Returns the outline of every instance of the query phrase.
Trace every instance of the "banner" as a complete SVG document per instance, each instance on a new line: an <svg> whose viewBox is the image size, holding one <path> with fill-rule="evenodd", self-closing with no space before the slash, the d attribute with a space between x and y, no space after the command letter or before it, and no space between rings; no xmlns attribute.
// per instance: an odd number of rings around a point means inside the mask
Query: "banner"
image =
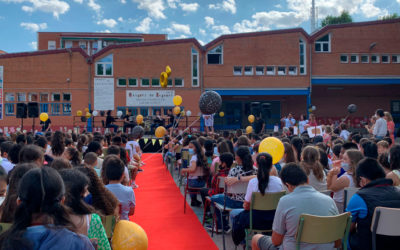
<svg viewBox="0 0 400 250"><path fill-rule="evenodd" d="M114 110L114 78L94 78L94 110L102 111L113 110Z"/></svg>
<svg viewBox="0 0 400 250"><path fill-rule="evenodd" d="M3 120L3 111L4 113L3 104L3 78L4 80L3 73L3 68L4 70L3 66L0 66L0 120Z"/></svg>
<svg viewBox="0 0 400 250"><path fill-rule="evenodd" d="M128 90L130 91L126 91L126 106L143 107L170 107L174 106L173 101L173 97L176 95L174 90L133 90L134 91Z"/></svg>
<svg viewBox="0 0 400 250"><path fill-rule="evenodd" d="M315 127L308 127L307 130L309 137L312 138L318 135L323 136L323 133L322 126L317 126Z"/></svg>

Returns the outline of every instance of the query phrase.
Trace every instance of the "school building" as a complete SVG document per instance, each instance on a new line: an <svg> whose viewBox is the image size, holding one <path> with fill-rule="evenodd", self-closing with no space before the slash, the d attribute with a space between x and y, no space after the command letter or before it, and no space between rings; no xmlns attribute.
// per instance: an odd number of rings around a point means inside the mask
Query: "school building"
<svg viewBox="0 0 400 250"><path fill-rule="evenodd" d="M220 129L232 129L243 128L248 125L247 116L251 114L261 114L269 129L279 123L280 118L290 112L297 118L302 114L307 114L312 106L316 108L313 112L321 124L331 119L337 121L346 116L348 104L356 104L359 110L350 116L352 124L357 126L378 108L390 111L400 124L400 19L366 22L326 26L312 35L300 28L237 34L223 35L203 46L194 38L187 39L169 40L165 34L126 34L38 32L38 51L32 52L0 54L0 77L3 83L0 103L2 107L0 127L19 127L22 120L16 118L18 103L38 102L39 111L48 113L54 128L69 128L74 125L85 126L84 119L75 116L78 110L110 110L126 112L151 116L158 110L164 113L173 106L172 99L173 95L181 95L183 99L182 109L191 111L193 117L199 114L198 101L202 92L213 89L222 96L224 117L215 116L215 126ZM166 89L160 86L160 74L168 64L173 69ZM28 117L24 122L24 129L32 129L33 119ZM96 128L105 117L99 116L94 118ZM36 128L39 122L36 118Z"/></svg>

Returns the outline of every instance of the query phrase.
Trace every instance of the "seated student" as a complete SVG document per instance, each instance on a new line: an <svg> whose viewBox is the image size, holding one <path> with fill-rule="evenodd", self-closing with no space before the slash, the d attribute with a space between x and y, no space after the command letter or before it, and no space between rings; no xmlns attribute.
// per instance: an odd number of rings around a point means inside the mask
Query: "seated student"
<svg viewBox="0 0 400 250"><path fill-rule="evenodd" d="M81 165L81 159L79 153L76 148L70 147L66 147L64 152L62 156L62 157L68 160L72 165L72 166L76 167Z"/></svg>
<svg viewBox="0 0 400 250"><path fill-rule="evenodd" d="M121 183L124 178L124 165L122 161L118 157L114 155L110 155L105 158L104 165L105 173L109 183L106 187L109 190L115 195L121 204L120 219L125 220L129 220L129 216L134 215L135 205L135 197L133 189L130 187L123 186Z"/></svg>
<svg viewBox="0 0 400 250"><path fill-rule="evenodd" d="M7 174L3 167L0 166L0 204L1 206L4 201L7 193Z"/></svg>
<svg viewBox="0 0 400 250"><path fill-rule="evenodd" d="M301 160L300 164L303 168L308 176L309 184L313 187L318 191L323 191L327 189L326 182L326 176L322 166L320 162L319 161L319 150L312 146L307 146L307 147L303 149L301 156Z"/></svg>
<svg viewBox="0 0 400 250"><path fill-rule="evenodd" d="M14 164L10 162L8 154L13 146L13 143L9 141L4 141L6 142L2 142L0 146L1 150L1 160L0 165L3 167L7 174L13 169L15 165Z"/></svg>
<svg viewBox="0 0 400 250"><path fill-rule="evenodd" d="M44 160L44 156L43 152L40 147L39 147L35 145L26 145L25 147L24 145L19 153L19 163L34 163L38 166L41 167L43 164Z"/></svg>
<svg viewBox="0 0 400 250"><path fill-rule="evenodd" d="M0 243L1 249L27 249L27 247L34 249L69 249L73 250L86 249L94 249L87 236L77 234L75 227L71 222L66 208L63 204L64 196L64 185L62 179L56 170L45 167L43 168L36 168L31 170L22 177L17 196L17 207L15 213L15 219L10 229L0 235Z"/></svg>
<svg viewBox="0 0 400 250"><path fill-rule="evenodd" d="M97 154L97 155L98 161L97 159L97 164L96 168L100 170L102 169L103 159L99 157L103 154L101 143L97 141L93 141L91 142L90 142L84 154L83 153L83 158L86 156L84 155L88 153L93 152Z"/></svg>
<svg viewBox="0 0 400 250"><path fill-rule="evenodd" d="M88 193L89 178L86 175L75 168L76 169L68 169L60 171L60 174L64 182L66 191L64 204L71 209L70 219L75 226L79 234L87 235L91 239L97 238L98 243L98 249L105 249L110 250L111 248L106 233L102 224L100 216L96 214L94 208L85 202L84 198Z"/></svg>
<svg viewBox="0 0 400 250"><path fill-rule="evenodd" d="M50 167L58 171L60 171L64 169L72 169L73 167L70 162L63 158L59 157L55 158L54 159L50 165Z"/></svg>
<svg viewBox="0 0 400 250"><path fill-rule="evenodd" d="M377 143L378 151L378 155L380 155L384 153L387 153L389 150L389 143L387 141L383 140L382 140Z"/></svg>
<svg viewBox="0 0 400 250"><path fill-rule="evenodd" d="M119 157L122 161L124 165L124 178L122 182L123 185L128 185L129 181L129 171L126 165L126 158L124 158L125 156L125 149L115 145L111 145L107 150L107 155L115 155ZM105 170L102 169L101 174L104 184L108 184L107 179L105 174Z"/></svg>
<svg viewBox="0 0 400 250"><path fill-rule="evenodd" d="M393 182L391 179L386 179L385 174L383 169L375 159L367 158L359 162L356 171L356 176L361 188L351 199L345 211L351 212L353 225L352 223L349 239L349 243L352 250L367 250L372 248L371 224L374 211L377 206L396 208L400 208L400 192L397 188L392 186ZM390 237L379 235L377 235L377 249L399 249L400 237Z"/></svg>
<svg viewBox="0 0 400 250"><path fill-rule="evenodd" d="M91 153L87 153L84 158L84 164L86 167L93 168L99 177L101 176L101 170L96 168L97 164L97 154L90 152Z"/></svg>
<svg viewBox="0 0 400 250"><path fill-rule="evenodd" d="M300 215L304 213L319 216L330 216L337 215L338 211L332 198L319 192L309 185L306 173L298 164L293 163L289 163L283 169L280 174L282 182L288 189L290 193L282 197L279 202L276 210L272 228L272 237L259 234L255 235L252 240L252 249L271 249L296 249L296 241L295 237L297 230ZM323 244L315 244L301 243L301 249L333 249L333 243Z"/></svg>
<svg viewBox="0 0 400 250"><path fill-rule="evenodd" d="M39 136L34 143L34 144L38 146L42 149L43 153L45 153L48 145L47 143L47 139L43 136ZM53 157L49 156L48 154L44 154L44 165L50 165L53 160Z"/></svg>
<svg viewBox="0 0 400 250"><path fill-rule="evenodd" d="M376 143L371 141L367 141L362 143L361 144L360 150L364 155L366 157L370 157L376 159L378 158L378 149Z"/></svg>

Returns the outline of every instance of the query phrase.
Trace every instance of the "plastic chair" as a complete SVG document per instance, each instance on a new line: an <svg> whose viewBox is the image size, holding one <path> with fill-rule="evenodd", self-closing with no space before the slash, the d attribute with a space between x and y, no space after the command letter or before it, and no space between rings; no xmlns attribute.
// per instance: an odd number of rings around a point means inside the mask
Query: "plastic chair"
<svg viewBox="0 0 400 250"><path fill-rule="evenodd" d="M114 215L111 215L107 216L103 216L101 217L102 223L106 233L108 239L111 239L112 237L113 232L116 224L116 217Z"/></svg>
<svg viewBox="0 0 400 250"><path fill-rule="evenodd" d="M204 187L199 188L193 187L189 187L189 179L188 181L189 174L187 174L186 177L186 183L184 191L184 213L186 213L186 202L187 204L186 200L187 194L200 194L200 190Z"/></svg>
<svg viewBox="0 0 400 250"><path fill-rule="evenodd" d="M12 225L12 223L0 223L0 233L3 233L9 229Z"/></svg>
<svg viewBox="0 0 400 250"><path fill-rule="evenodd" d="M318 244L329 243L334 242L338 240L342 240L342 249L347 250L347 243L350 229L351 221L351 215L349 212L334 216L317 216L306 214L302 214L299 219L299 223L296 235L296 249L299 250L301 242L313 244Z"/></svg>
<svg viewBox="0 0 400 250"><path fill-rule="evenodd" d="M184 163L186 163L186 168L187 166L187 165L190 161L190 157L191 157L189 153L188 149L182 149L181 154L182 163L179 169L179 178L178 176L179 187L183 186L182 185L183 178L182 175L180 175L181 170Z"/></svg>
<svg viewBox="0 0 400 250"><path fill-rule="evenodd" d="M205 199L204 209L203 214L203 219L202 223L204 227L205 221L205 216L207 208L211 205L211 198L210 196L206 196ZM224 189L225 185L224 180L226 177L220 177L222 176L218 177L217 185L219 189ZM215 224L211 225L214 226L214 225Z"/></svg>
<svg viewBox="0 0 400 250"><path fill-rule="evenodd" d="M400 220L400 209L396 208L376 207L373 215L371 227L372 237L372 249L375 250L377 249L376 242L376 234L382 235L389 236L400 236L400 226L399 228Z"/></svg>
<svg viewBox="0 0 400 250"><path fill-rule="evenodd" d="M280 198L286 194L286 190L281 192L271 193L265 193L263 196L262 194L257 192L253 192L252 195L250 206L250 223L249 228L245 228L246 238L245 236L246 244L246 249L250 249L250 245L248 243L249 240L251 240L253 231L254 232L261 233L267 232L271 232L273 230L271 229L258 229L253 227L253 210L268 211L275 211L279 202Z"/></svg>
<svg viewBox="0 0 400 250"><path fill-rule="evenodd" d="M348 187L344 189L344 209L346 209L346 208L349 203L349 202L354 194L360 189L358 188L352 187Z"/></svg>

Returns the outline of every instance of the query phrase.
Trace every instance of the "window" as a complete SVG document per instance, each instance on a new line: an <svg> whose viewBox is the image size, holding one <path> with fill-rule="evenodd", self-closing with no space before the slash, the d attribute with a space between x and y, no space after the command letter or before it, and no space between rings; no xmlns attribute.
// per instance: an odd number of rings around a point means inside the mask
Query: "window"
<svg viewBox="0 0 400 250"><path fill-rule="evenodd" d="M26 100L26 94L24 93L17 93L17 101L20 102L25 102Z"/></svg>
<svg viewBox="0 0 400 250"><path fill-rule="evenodd" d="M279 66L277 72L278 70L278 75L286 75L286 67L282 66Z"/></svg>
<svg viewBox="0 0 400 250"><path fill-rule="evenodd" d="M221 45L219 45L207 53L207 64L223 64L223 46Z"/></svg>
<svg viewBox="0 0 400 250"><path fill-rule="evenodd" d="M233 74L236 76L242 75L242 66L234 66L233 69Z"/></svg>
<svg viewBox="0 0 400 250"><path fill-rule="evenodd" d="M361 55L361 63L369 63L369 55Z"/></svg>
<svg viewBox="0 0 400 250"><path fill-rule="evenodd" d="M199 58L197 50L196 51L193 47L192 50L192 86L194 87L198 87L199 85L199 71L198 73Z"/></svg>
<svg viewBox="0 0 400 250"><path fill-rule="evenodd" d="M306 73L306 47L305 43L301 38L299 41L299 47L300 65L300 73L301 75L305 75Z"/></svg>
<svg viewBox="0 0 400 250"><path fill-rule="evenodd" d="M48 50L52 50L56 49L56 42L54 41L48 41Z"/></svg>
<svg viewBox="0 0 400 250"><path fill-rule="evenodd" d="M128 82L128 86L131 87L136 87L137 85L137 79L135 78L129 78Z"/></svg>
<svg viewBox="0 0 400 250"><path fill-rule="evenodd" d="M340 62L343 63L348 63L348 55L341 55L340 58Z"/></svg>
<svg viewBox="0 0 400 250"><path fill-rule="evenodd" d="M256 66L256 75L264 75L264 70L265 70L264 66Z"/></svg>
<svg viewBox="0 0 400 250"><path fill-rule="evenodd" d="M141 81L141 86L144 87L149 87L150 85L150 80L147 78L142 78Z"/></svg>
<svg viewBox="0 0 400 250"><path fill-rule="evenodd" d="M40 102L48 102L49 101L49 97L48 93L40 93Z"/></svg>
<svg viewBox="0 0 400 250"><path fill-rule="evenodd" d="M153 78L152 81L152 87L156 87L160 86L160 79L158 78Z"/></svg>
<svg viewBox="0 0 400 250"><path fill-rule="evenodd" d="M253 75L253 67L251 66L245 66L244 69L244 74L247 75Z"/></svg>
<svg viewBox="0 0 400 250"><path fill-rule="evenodd" d="M15 111L14 107L16 106L12 103L6 103L5 106L5 114L8 115L14 115Z"/></svg>
<svg viewBox="0 0 400 250"><path fill-rule="evenodd" d="M181 78L175 78L175 87L183 87L184 85L184 80Z"/></svg>
<svg viewBox="0 0 400 250"><path fill-rule="evenodd" d="M155 115L156 115L156 112L159 111L161 115L161 108L157 108L153 107L152 110L152 114Z"/></svg>
<svg viewBox="0 0 400 250"><path fill-rule="evenodd" d="M350 58L351 63L359 63L359 56L357 55L351 55Z"/></svg>
<svg viewBox="0 0 400 250"><path fill-rule="evenodd" d="M117 107L117 112L121 111L122 112L122 116L123 118L126 114L126 107Z"/></svg>
<svg viewBox="0 0 400 250"><path fill-rule="evenodd" d="M69 93L63 93L63 101L67 101L67 102L71 101L71 94Z"/></svg>
<svg viewBox="0 0 400 250"><path fill-rule="evenodd" d="M138 109L137 108L129 107L128 108L128 112L135 116L139 115L138 114Z"/></svg>
<svg viewBox="0 0 400 250"><path fill-rule="evenodd" d="M388 55L382 55L382 63L390 63L390 59Z"/></svg>
<svg viewBox="0 0 400 250"><path fill-rule="evenodd" d="M99 76L112 76L113 74L113 55L111 54L99 60L96 64L96 75Z"/></svg>
<svg viewBox="0 0 400 250"><path fill-rule="evenodd" d="M69 103L64 103L63 106L63 114L66 115L70 115L71 113L71 104Z"/></svg>
<svg viewBox="0 0 400 250"><path fill-rule="evenodd" d="M125 78L121 78L117 79L117 87L126 87L127 83Z"/></svg>
<svg viewBox="0 0 400 250"><path fill-rule="evenodd" d="M148 112L149 114L148 109L149 108L140 108L140 114L145 117L148 116Z"/></svg>
<svg viewBox="0 0 400 250"><path fill-rule="evenodd" d="M57 102L61 101L61 97L60 93L52 93L52 101Z"/></svg>
<svg viewBox="0 0 400 250"><path fill-rule="evenodd" d="M65 48L72 48L73 44L72 41L66 41L65 44Z"/></svg>
<svg viewBox="0 0 400 250"><path fill-rule="evenodd" d="M37 102L38 100L38 94L36 93L29 93L28 96L28 100L31 102Z"/></svg>
<svg viewBox="0 0 400 250"><path fill-rule="evenodd" d="M295 66L290 66L289 65L288 70L289 75L297 75L297 67Z"/></svg>
<svg viewBox="0 0 400 250"><path fill-rule="evenodd" d="M95 54L98 50L98 45L97 41L94 41L92 44L92 53Z"/></svg>
<svg viewBox="0 0 400 250"><path fill-rule="evenodd" d="M40 113L44 113L43 112L47 113L48 111L48 104L46 103L40 103L39 106Z"/></svg>
<svg viewBox="0 0 400 250"><path fill-rule="evenodd" d="M378 55L371 55L371 63L379 63L380 62L379 57Z"/></svg>
<svg viewBox="0 0 400 250"><path fill-rule="evenodd" d="M60 108L61 104L57 103L53 103L52 105L51 103L51 113L56 115L60 114Z"/></svg>
<svg viewBox="0 0 400 250"><path fill-rule="evenodd" d="M328 34L319 39L315 42L315 52L330 52L331 48L330 43L330 34Z"/></svg>
<svg viewBox="0 0 400 250"><path fill-rule="evenodd" d="M84 50L86 50L86 42L84 41L79 41L79 47L83 49Z"/></svg>
<svg viewBox="0 0 400 250"><path fill-rule="evenodd" d="M391 59L392 63L400 63L400 55L392 55L392 59L391 57L392 61Z"/></svg>
<svg viewBox="0 0 400 250"><path fill-rule="evenodd" d="M168 87L172 87L173 85L173 80L169 78L167 84Z"/></svg>
<svg viewBox="0 0 400 250"><path fill-rule="evenodd" d="M273 66L267 66L266 70L267 68L267 75L275 75L275 67Z"/></svg>
<svg viewBox="0 0 400 250"><path fill-rule="evenodd" d="M15 97L14 93L6 93L5 96L5 101L11 102L15 101Z"/></svg>

